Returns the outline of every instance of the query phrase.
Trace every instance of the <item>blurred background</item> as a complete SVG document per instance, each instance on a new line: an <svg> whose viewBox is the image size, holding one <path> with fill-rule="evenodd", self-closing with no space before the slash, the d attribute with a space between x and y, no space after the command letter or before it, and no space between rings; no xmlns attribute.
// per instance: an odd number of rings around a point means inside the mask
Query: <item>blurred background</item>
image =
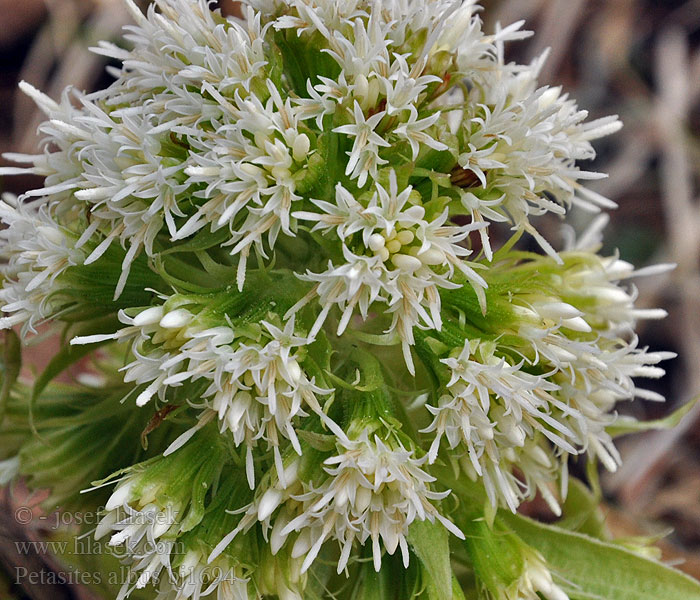
<svg viewBox="0 0 700 600"><path fill-rule="evenodd" d="M659 419L700 393L700 119L700 0L482 0L486 30L522 19L537 34L508 48L508 59L526 63L549 47L551 53L539 79L542 84L562 85L593 118L618 113L625 125L622 132L597 144L599 155L591 169L608 172L611 176L590 186L618 203L606 232L606 252L618 250L622 258L638 266L669 261L679 265L671 274L638 281L640 307L663 306L670 315L665 321L640 324L641 345L677 352L680 357L666 363L667 376L654 387L668 398L664 405L638 401L622 409L642 419ZM67 84L89 91L110 84L103 58L87 51L101 39L116 39L129 19L120 0L0 0L0 152L34 152L37 141L35 130L42 118L30 100L17 92L17 81L24 79L56 99ZM616 536L666 535L661 542L664 559L700 579L700 404L673 430L633 435L619 441L625 464L618 473L603 477L607 523ZM12 516L15 505L37 504L41 497L26 495L19 485L12 495L0 496L0 569L9 575L18 564L55 566L49 554L17 556L14 539L42 539L44 521L35 519L21 531ZM56 600L95 597L78 585L36 585L10 589L6 578L0 577L0 599ZM1 179L0 189L18 194L41 184L29 176ZM28 358L39 365L53 350L48 347ZM235 1L223 0L218 5L229 14L237 10ZM577 227L583 227L591 215L575 213L572 217Z"/></svg>

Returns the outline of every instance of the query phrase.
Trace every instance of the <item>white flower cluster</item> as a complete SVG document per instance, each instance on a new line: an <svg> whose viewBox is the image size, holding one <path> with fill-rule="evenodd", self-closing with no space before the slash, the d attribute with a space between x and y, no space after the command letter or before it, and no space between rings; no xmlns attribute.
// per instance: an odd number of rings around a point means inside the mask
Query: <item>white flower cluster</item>
<svg viewBox="0 0 700 600"><path fill-rule="evenodd" d="M110 87L88 95L70 89L56 103L27 84L20 85L47 115L40 154L8 156L25 167L1 168L0 174L31 173L45 177L44 187L0 202L2 270L0 329L22 325L25 334L44 321L66 322L74 344L127 345L121 376L137 406L154 413L144 437L167 421L168 439L153 460L162 467L151 488L131 470L114 493L98 531L126 549L137 580L119 595L162 579L157 598L168 600L206 596L247 599L254 593L300 600L331 539L339 543L338 574L361 567L360 545L371 544L372 566L381 572L383 553L409 559L409 527L420 521L463 537L448 509L465 502L441 465L448 462L477 481L479 501L516 510L520 502L539 492L556 513L567 488L567 458L588 451L613 471L620 460L609 431L617 402L637 397L661 401L658 393L637 388L633 378L661 376L659 362L673 355L639 348L633 329L638 319L665 317L663 310L635 308L636 290L620 282L658 269L636 270L616 256L598 257L597 229L561 253L535 228L533 217L579 206L595 213L614 204L580 184L601 175L579 169L577 162L595 157L591 142L620 128L616 116L586 122L587 115L558 87L537 86L544 55L528 66L504 62L504 43L528 37L520 22L485 34L474 0L246 0L243 19L223 16L208 0L154 0L144 15L132 0L123 0L135 20L127 34L128 48L102 42L95 51L122 63ZM537 560L516 588L521 596L566 597ZM220 499L202 516L222 473L254 489ZM537 239L543 255L521 253L513 246L523 232ZM512 241L499 249L489 233L497 223L513 230ZM196 471L211 449L201 445L209 438L219 463ZM172 544L189 536L188 554L179 559ZM146 551L158 541L168 545L163 551ZM245 539L256 548L231 550ZM427 399L404 406L405 397Z"/></svg>
<svg viewBox="0 0 700 600"><path fill-rule="evenodd" d="M343 435L336 442L337 453L324 460L319 484L301 481L298 476L300 461L296 457L286 468L286 480L271 484L247 510L237 527L224 538L212 554L213 559L241 532L249 529L258 521L270 535L270 547L273 555L289 544L292 559L304 557L299 572L306 572L317 557L324 543L331 538L337 540L341 551L337 567L338 574L346 569L356 540L362 545L371 539L374 568L380 571L383 549L391 556L400 547L404 566L408 568L409 552L406 537L410 525L415 521L437 521L462 540L465 536L450 520L441 515L431 501L444 499L450 493L431 491L430 486L436 479L421 468L428 457L416 458L414 449L407 449L396 436L391 434L383 441L375 431L376 425L370 421L352 424L352 429L360 429L360 433L350 436Z"/></svg>
<svg viewBox="0 0 700 600"><path fill-rule="evenodd" d="M606 428L614 422L616 403L637 397L655 401L664 401L658 393L635 386L634 378L659 378L665 373L657 364L676 355L669 352L651 352L639 347L631 328L639 318L664 318L663 309L635 309L632 295L617 284L619 279L641 274L619 259L563 253L564 269L556 274L556 296L543 294L536 281L543 273L532 273L533 290L522 296L516 294L511 305L515 318L512 326L505 324L498 329L501 335L518 336L507 340L471 338L440 362L447 367L447 382L436 406L427 406L434 419L424 433L435 433L429 453L432 462L437 459L443 437L449 449L466 458L460 462L467 472L482 479L492 503L503 503L515 511L520 502L539 491L557 515L561 510L548 484L560 479L563 496L566 492L566 458L588 450L610 471L616 471L621 459ZM563 296L582 309L562 300ZM666 269L663 265L650 271Z"/></svg>
<svg viewBox="0 0 700 600"><path fill-rule="evenodd" d="M147 462L137 466L125 474L104 506L105 514L94 531L97 540L109 534L108 545L118 549L129 564L131 577L123 581L117 600L128 597L133 591L159 582L157 598L161 600L196 598L203 597L215 590L220 598L248 599L248 579L241 564L224 555L211 565L206 561L204 532L194 543L183 536L194 526L200 526L205 533L209 528L207 510L202 510L203 494L192 493L192 484L195 480L203 491L219 480L222 493L236 494L241 485L235 479L224 475L223 484L219 478L223 469L222 456L216 445L211 445L201 434L187 449L185 453L156 462ZM182 480L172 480L171 469L179 469L181 474L190 475Z"/></svg>
<svg viewBox="0 0 700 600"><path fill-rule="evenodd" d="M86 256L76 248L76 242L71 233L56 223L48 213L45 206L26 205L6 193L0 201L0 218L7 227L0 232L0 247L4 263L0 269L4 281L0 294L1 311L6 315L0 318L0 329L8 329L21 324L23 333L34 332L35 326L54 316L59 307L52 297L56 289L55 280L71 266L81 264Z"/></svg>
<svg viewBox="0 0 700 600"><path fill-rule="evenodd" d="M288 517L277 517L272 532L278 534L278 543L284 543L285 538L293 531L301 532L294 547L300 543L310 546L302 567L304 571L311 565L326 539L336 539L342 549L337 568L338 574L345 569L355 540L362 544L371 539L374 569L380 571L382 551L380 541L390 556L400 547L404 566L408 568L409 554L406 538L409 527L414 520L438 521L458 537L463 538L462 532L450 521L441 515L430 501L444 499L450 493L430 491L429 484L436 480L421 468L426 459L417 459L412 450L408 450L395 440L382 441L375 433L372 440L366 429L357 439L349 439L338 443L339 454L324 460L324 470L330 477L317 488L295 497L302 505L301 514L285 523Z"/></svg>
<svg viewBox="0 0 700 600"><path fill-rule="evenodd" d="M420 325L433 329L441 329L440 297L438 289L460 287L450 280L456 270L462 273L479 292L487 283L462 259L472 253L460 244L474 228L446 226L447 210L429 220L426 219L426 210L410 186L399 194L396 173L392 170L389 175L389 190L377 183L375 192L364 207L339 183L336 188L335 203L313 200L323 212L295 212L297 218L318 222L313 229L335 234L342 242L343 265L335 266L329 261L328 270L318 274L308 273L300 278L318 283L314 290L323 305L315 326L317 331L335 303L341 307L342 314L336 335L342 335L357 307L364 320L371 305L380 302L388 305L387 311L393 315L390 330L395 330L401 339L405 361L410 371L415 372L410 347L414 343L413 328Z"/></svg>
<svg viewBox="0 0 700 600"><path fill-rule="evenodd" d="M133 561L131 568L138 576L131 586L128 581L121 587L118 600L125 598L135 589L142 589L153 580L157 580L164 570L168 571L170 555L174 552L175 542L169 539L163 539L164 534L176 523L175 511L172 506L162 508L152 503L136 510L127 504L115 504L121 494L126 492L127 486L120 486L114 493L105 507L107 512L98 525L95 534L97 540L110 533L109 545L113 547L123 546L124 551Z"/></svg>
<svg viewBox="0 0 700 600"><path fill-rule="evenodd" d="M450 450L462 446L467 450L468 459L467 470L483 478L488 496L495 505L503 497L510 509L515 510L522 497L531 492L529 488L522 489L519 480L512 472L513 465L526 462L514 453L515 448L532 459L523 472L528 479L534 474L535 483L553 506L557 505L546 485L553 464L548 455L540 446L529 440L538 434L543 435L566 451L575 454L576 450L566 438L573 434L557 420L550 416L550 407L560 404L549 394L558 387L542 378L521 371L522 364L510 365L502 358L494 356L494 346L474 340L466 344L458 357L442 360L450 369L451 377L447 385L447 394L442 396L437 407L427 407L435 417L425 433L436 432L429 455L432 462L437 458L441 440L444 435Z"/></svg>
<svg viewBox="0 0 700 600"><path fill-rule="evenodd" d="M244 285L246 264L252 248L264 259L279 235L294 236L297 228L292 206L322 209L315 217L302 210L305 219L323 220L327 206L308 193L322 170L337 162L349 182L324 203L350 202L363 211L355 199L371 178L379 194L376 229L384 227L388 243L393 232L381 218L397 219L412 187L393 183L388 194L376 179L394 149L408 143L411 165L422 166L436 152L459 156L451 176L459 192L453 201L471 211L475 224L440 233L445 260L432 251L434 240L421 240L420 262L447 266L446 274L420 275L418 261L392 257L389 267L404 273L388 286L379 286L381 261L344 247L329 272L314 276L323 280L319 303L366 304L384 294L394 316L390 329L399 333L406 347L412 343L411 328L419 324L440 327L435 278L445 286L456 266L476 287L484 284L455 245L485 219L510 221L538 236L526 216L551 210L558 212L574 198L575 180L588 175L576 169L575 160L593 156L589 140L614 131L617 121L583 125L584 113L555 89L533 90L537 68L522 69L503 64L502 43L525 36L516 26L485 37L472 2L432 1L426 9L420 2L390 2L375 11L373 3L357 2L339 9L336 2L276 4L248 10L248 22L217 18L205 0L159 0L143 15L129 0L125 0L137 22L127 37L134 47L128 51L104 42L97 51L123 62L117 81L104 91L88 96L74 94L81 107L73 108L67 95L60 106L25 85L51 119L41 130L60 151L16 159L34 163L26 170L47 176L47 187L33 192L53 202L78 203L91 214L87 234L100 242L85 262L94 262L116 238L127 248L122 277L114 293L120 295L133 260L143 249L150 257L164 228L171 240L182 240L202 229L228 228L231 234L224 242L238 258L238 287ZM264 41L276 30L282 34L293 28L295 37L320 34L319 48L335 77L305 78L302 89L285 89ZM434 211L429 221L414 213L411 224L440 231L444 211ZM481 98L464 97L459 78L467 78ZM341 283L359 269L368 281L359 286ZM352 144L346 155L328 156L329 150ZM480 185L463 192L471 173ZM482 231L487 256L491 253L487 235ZM439 58L447 53L453 60L447 65Z"/></svg>
<svg viewBox="0 0 700 600"><path fill-rule="evenodd" d="M220 432L230 434L236 446L244 445L246 452L246 470L250 487L254 488L253 450L261 438L273 448L280 475L284 479L280 450L281 439L287 439L298 454L303 453L293 424L295 418L309 416L303 409L308 407L333 427L333 423L324 414L316 396L329 395L332 390L321 388L300 368L297 351L309 343L308 339L295 334L295 318L290 318L283 330L266 321L261 321L258 341L236 333L231 323L211 326L211 316L189 312L187 299L172 297L163 304L145 309L131 317L120 311L120 321L128 326L111 334L72 338L71 344L82 344L108 340L131 341L131 352L135 359L124 367L124 380L145 387L136 398L136 406L145 406L156 394L161 401L167 402L169 389L202 379L207 383L200 400L192 399L191 404L203 411L197 424L174 442L165 453L174 452L195 433L214 418L218 416Z"/></svg>

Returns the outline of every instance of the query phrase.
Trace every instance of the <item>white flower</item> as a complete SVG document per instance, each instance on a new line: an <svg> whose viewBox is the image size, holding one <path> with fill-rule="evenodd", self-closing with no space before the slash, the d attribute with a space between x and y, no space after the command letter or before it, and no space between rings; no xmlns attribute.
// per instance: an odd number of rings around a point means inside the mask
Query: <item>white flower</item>
<svg viewBox="0 0 700 600"><path fill-rule="evenodd" d="M322 212L304 211L298 211L292 214L295 218L303 220L316 221L312 231L320 230L324 232L334 233L342 240L359 231L366 225L369 215L364 215L364 208L347 189L339 183L335 186L335 203L314 199L310 200L316 207L320 208Z"/></svg>
<svg viewBox="0 0 700 600"><path fill-rule="evenodd" d="M308 97L297 98L299 120L315 119L316 128L323 130L323 120L325 116L333 114L336 110L338 103L342 103L345 98L358 95L352 91L353 86L347 82L345 75L342 71L336 80L325 77L321 75L317 77L321 83L313 85L311 80L307 80L307 91ZM369 102L365 94L360 100L363 107ZM376 92L378 88L375 84Z"/></svg>
<svg viewBox="0 0 700 600"><path fill-rule="evenodd" d="M431 136L426 130L436 124L442 115L438 111L429 116L418 120L418 113L414 106L408 106L409 116L408 120L394 129L393 133L401 139L405 139L410 143L412 154L412 160L416 160L420 151L421 144L433 149L441 151L448 149L448 146Z"/></svg>
<svg viewBox="0 0 700 600"><path fill-rule="evenodd" d="M548 254L555 255L554 250L529 222L529 216L552 212L563 215L573 203L591 211L614 207L613 203L599 195L586 191L577 181L581 179L597 179L603 175L580 170L574 165L575 161L589 159L596 156L589 140L611 133L621 126L614 116L589 131L583 121L587 115L557 89L547 88L534 89L536 72L532 70L514 74L502 73L507 83L487 86L494 97L470 106L461 127L468 141L467 146L459 156L459 166L474 177L473 181L464 177L464 173L455 172L452 179L456 186L471 186L467 208L473 213L496 221L509 220L519 229L530 232ZM500 196L498 202L488 199L482 205L481 197Z"/></svg>
<svg viewBox="0 0 700 600"><path fill-rule="evenodd" d="M74 101L84 97L68 87L62 94L60 104L54 101L26 82L20 81L19 89L29 96L50 120L40 125L39 132L47 136L44 142L44 150L36 155L30 155L10 153L3 155L8 159L16 163L32 165L27 167L0 167L0 175L10 175L28 173L44 177L44 187L28 192L24 195L28 198L50 196L57 204L70 201L72 190L76 188L81 177L82 167L75 148L68 137L55 124L60 123L70 123L81 111L74 106ZM49 143L59 150L49 151Z"/></svg>
<svg viewBox="0 0 700 600"><path fill-rule="evenodd" d="M116 105L132 99L135 94L163 89L167 92L205 81L224 91L249 90L253 78L264 74L265 59L263 48L263 37L259 16L249 14L247 26L235 20L216 19L207 0L160 0L149 6L148 14L144 16L132 0L125 1L137 25L130 27L128 37L134 48L126 50L107 42L101 42L95 51L123 62L119 83L110 92ZM186 54L176 52L178 48L187 50ZM188 97L182 93L179 98L183 100ZM181 114L182 119L194 115Z"/></svg>
<svg viewBox="0 0 700 600"><path fill-rule="evenodd" d="M123 289L132 261L143 251L152 256L156 237L165 226L171 238L180 239L178 218L188 217L181 205L188 206L200 180L182 177L190 169L201 169L187 148L198 145L204 162L211 136L202 123L216 123L229 114L230 102L221 94L249 95L252 79L264 72L263 33L258 19L252 16L247 28L232 20L220 22L214 19L207 0L164 0L157 2L160 14L151 6L146 18L130 0L127 4L138 25L131 28L135 49L127 51L106 43L97 51L124 62L119 78L108 89L88 97L74 93L81 105L79 109L71 108L67 96L60 107L27 85L23 87L52 119L40 128L48 143L58 146L60 151L35 157L14 157L23 162L33 162L28 171L47 176L46 187L29 194L46 196L50 202L85 202L91 210L91 225L80 240L83 244L95 234L100 242L85 263L96 262L115 239L128 249L124 259L122 276L114 292L117 298ZM274 242L276 221L260 226L269 211L281 219L283 230L288 231L284 208L294 197L287 181L263 191L271 197L262 216L245 226L240 237L244 239L242 269L251 243L260 244L260 235L270 230ZM203 82L202 91L214 97L214 101L190 90L193 82ZM291 142L297 156L304 151L303 138ZM201 207L205 213L212 212L215 224L220 216L212 207ZM187 236L197 230L190 218ZM226 122L222 123L221 136L227 140ZM222 212L231 201L224 198ZM250 159L262 160L258 153Z"/></svg>
<svg viewBox="0 0 700 600"><path fill-rule="evenodd" d="M339 64L347 78L358 83L373 73L386 73L389 62L389 47L392 42L386 38L390 26L382 21L380 12L372 11L367 19L367 23L358 18L352 21L350 26L340 28L334 32L326 34L329 45L328 53ZM363 99L364 94L360 93L358 99ZM357 91L362 91L362 83Z"/></svg>
<svg viewBox="0 0 700 600"><path fill-rule="evenodd" d="M542 596L547 600L569 600L569 596L553 581L552 575L548 567L544 558L536 551L532 549L528 549L523 555L524 561L523 573L519 581L516 593L518 600L538 600Z"/></svg>
<svg viewBox="0 0 700 600"><path fill-rule="evenodd" d="M181 240L206 226L211 226L213 231L227 225L231 231L231 239L225 244L233 246L231 253L240 257L238 284L241 290L245 277L246 260L253 246L262 256L266 256L263 235L267 236L268 247L272 248L280 232L290 236L294 234L290 216L291 205L301 197L295 193L297 181L294 175L305 170L310 154L310 138L300 128L301 108L292 105L289 98L283 100L274 84L269 80L266 87L270 97L264 105L256 96L241 97L237 92L233 100L227 100L205 83L205 87L226 109L215 136L194 130L190 131L191 144L199 151L191 156L196 165L187 167L185 171L191 184L206 184L205 190L194 194L205 201L173 237Z"/></svg>
<svg viewBox="0 0 700 600"><path fill-rule="evenodd" d="M521 40L531 36L532 32L520 30L525 21L519 21L502 29L498 24L494 34L486 35L482 30L482 20L476 13L476 0L466 0L460 4L456 3L452 4L451 8L453 12L446 21L436 40L435 44L431 49L432 54L443 50L454 54L460 72L477 80L488 77L491 72L496 71L500 77L500 71L507 73L510 66L504 64L503 49L505 42L510 41Z"/></svg>
<svg viewBox="0 0 700 600"><path fill-rule="evenodd" d="M581 299L581 305L586 307L586 319L607 336L611 338L632 330L639 319L664 319L667 315L665 310L654 308L639 309L634 305L637 298L637 289L631 284L629 289L623 288L619 281L669 270L673 266L661 265L636 271L631 264L613 256L604 258L588 267L572 271L563 281L562 295L573 295Z"/></svg>
<svg viewBox="0 0 700 600"><path fill-rule="evenodd" d="M283 460L280 456L280 464L276 465L275 470L267 473L256 489L256 497L245 509L243 516L235 528L222 538L212 551L208 559L209 564L219 557L239 533L249 531L258 521L262 526L266 536L270 530L272 517L280 506L284 507L291 502L292 496L303 491L299 477L300 459L296 454L289 454ZM283 542L278 531L273 531L270 540L270 548L273 555L277 553Z"/></svg>
<svg viewBox="0 0 700 600"><path fill-rule="evenodd" d="M320 274L308 273L300 277L305 280L318 282L312 293L318 296L322 309L311 332L311 336L315 334L323 323L334 304L338 304L343 312L338 330L339 334L345 329L355 309L359 307L360 313L363 317L367 316L370 305L379 298L382 290L382 279L385 271L381 262L377 257L368 257L354 254L344 246L343 253L346 262L337 268L330 261L327 271Z"/></svg>
<svg viewBox="0 0 700 600"><path fill-rule="evenodd" d="M167 165L161 152L163 134L153 135L150 116L144 113L144 107L130 107L107 112L95 100L75 93L82 107L70 110L52 109L33 89L25 88L48 113L52 119L39 128L47 136L45 142L57 145L61 150L45 157L27 157L21 162L32 161L35 166L29 170L38 174L47 174L43 164L55 155L59 158L70 158L71 166L66 173L58 172L47 177L46 187L28 194L45 196L52 205L60 204L73 208L81 201L91 208L91 224L76 243L79 248L100 232L99 243L85 260L85 265L98 260L114 240L119 239L128 250L124 260L122 276L115 290L115 297L119 296L125 284L132 262L142 250L152 255L154 239L165 223L173 233L175 217L183 215L175 199L188 188L177 180L182 167L177 164ZM50 185L56 178L63 182Z"/></svg>
<svg viewBox="0 0 700 600"><path fill-rule="evenodd" d="M476 0L466 0L461 3L458 9L453 11L439 35L434 46L431 50L433 53L446 50L451 51L463 44L468 44L473 37L480 37L481 32L480 30L481 20L475 15L476 5Z"/></svg>
<svg viewBox="0 0 700 600"><path fill-rule="evenodd" d="M165 401L165 394L168 386L164 382L178 373L180 359L172 363L171 358L178 355L179 348L199 327L190 328L195 315L183 308L166 311L163 306L154 306L143 310L134 317L129 317L123 310L119 312L119 321L128 326L109 334L102 334L74 337L70 343L74 345L88 344L108 340L131 341L131 352L136 359L123 368L125 382L133 382L138 385L149 384L137 397L136 402L137 406L145 406L156 394L161 401Z"/></svg>
<svg viewBox="0 0 700 600"><path fill-rule="evenodd" d="M199 435L188 447L169 457L159 456L127 468L104 507L104 514L95 530L95 539L99 540L108 535L108 545L116 550L128 570L124 579L117 599L122 600L130 595L134 589L140 589L161 579L177 583L173 569L173 562L180 563L180 557L186 545L181 536L201 524L207 515L208 502L206 491L216 485L222 485L222 475L225 471L228 452L209 430ZM224 503L235 502L240 483L233 477L234 486L226 486L229 496L219 498ZM210 522L202 526L202 538L209 532Z"/></svg>
<svg viewBox="0 0 700 600"><path fill-rule="evenodd" d="M494 200L483 200L477 197L472 193L465 190L460 190L460 197L461 203L471 216L473 223L483 224L487 224L487 220L490 222L507 222L508 217L496 211L494 207L497 207L503 203L504 195ZM480 237L485 256L489 260L493 258L493 253L488 232L488 226L483 226L479 230Z"/></svg>
<svg viewBox="0 0 700 600"><path fill-rule="evenodd" d="M442 81L439 77L432 75L420 75L422 68L422 61L417 63L411 68L407 62L405 57L399 54L394 54L394 58L387 78L383 79L387 114L391 116L406 110L415 111L415 105L420 104L419 99L430 83L438 83Z"/></svg>
<svg viewBox="0 0 700 600"><path fill-rule="evenodd" d="M209 368L206 372L195 373L194 379L200 376L213 381L203 394L207 408L217 413L221 432L230 432L236 445L246 446L246 468L250 486L254 487L253 449L259 439L265 440L273 450L280 479L285 478L279 447L282 438L288 439L298 454L303 453L294 426L294 419L309 415L303 408L308 408L320 416L326 425L338 429L325 414L318 400L319 396L331 394L331 390L316 385L314 378L307 375L298 363L296 351L309 343L308 339L294 334L294 317L286 323L284 330L264 321L260 324L265 328L267 341L263 344L242 342L232 351L216 352L221 370ZM182 353L190 362L190 371L194 364L208 365L212 360L205 356L198 356L191 348L183 347Z"/></svg>
<svg viewBox="0 0 700 600"><path fill-rule="evenodd" d="M324 461L326 473L330 476L319 488L297 497L303 504L303 513L289 522L280 532L282 536L293 531L308 530L312 541L301 570L310 567L325 539L336 538L341 546L341 556L337 569L339 573L345 568L355 539L361 544L371 539L375 571L379 571L381 564L381 542L389 554L393 554L398 546L401 550L404 566L408 567L408 548L405 536L413 520L437 520L461 539L463 534L447 519L442 516L430 501L445 498L449 492L432 492L428 485L436 480L420 468L426 459L416 459L412 452L393 440L385 442L364 430L358 439L338 442L339 454Z"/></svg>
<svg viewBox="0 0 700 600"><path fill-rule="evenodd" d="M388 163L388 161L379 157L379 149L383 147L389 147L390 143L378 134L375 130L387 112L382 110L366 118L359 103L355 100L353 110L349 112L352 116L353 123L336 127L333 131L354 137L352 150L347 153L349 157L345 171L345 175L357 180L358 187L363 188L369 177L376 178L377 166Z"/></svg>

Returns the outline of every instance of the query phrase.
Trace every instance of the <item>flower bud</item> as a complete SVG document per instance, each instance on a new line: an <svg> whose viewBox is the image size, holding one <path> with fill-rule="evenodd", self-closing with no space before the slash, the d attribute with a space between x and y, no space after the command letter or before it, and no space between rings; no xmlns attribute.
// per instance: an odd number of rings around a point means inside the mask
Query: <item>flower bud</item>
<svg viewBox="0 0 700 600"><path fill-rule="evenodd" d="M412 273L419 269L422 265L421 261L415 257L403 254L396 254L390 258L394 265L401 270L410 273Z"/></svg>
<svg viewBox="0 0 700 600"><path fill-rule="evenodd" d="M185 309L176 309L165 314L161 319L159 323L160 326L166 329L178 329L183 327L189 323L193 319L193 315Z"/></svg>

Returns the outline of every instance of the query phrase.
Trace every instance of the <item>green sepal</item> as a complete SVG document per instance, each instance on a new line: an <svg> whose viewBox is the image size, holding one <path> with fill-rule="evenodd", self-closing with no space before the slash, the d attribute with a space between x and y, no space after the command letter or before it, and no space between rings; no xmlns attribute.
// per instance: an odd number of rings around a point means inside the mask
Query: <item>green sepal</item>
<svg viewBox="0 0 700 600"><path fill-rule="evenodd" d="M206 273L222 282L236 282L237 265L223 265L217 262L204 250L199 251L195 251L194 254L197 258L206 272Z"/></svg>
<svg viewBox="0 0 700 600"><path fill-rule="evenodd" d="M440 294L443 306L456 308L463 311L466 324L486 334L499 334L512 323L518 321L510 305L509 299L515 286L515 281L506 282L492 281L487 280L489 287L484 290L486 298L486 313L482 313L481 306L477 293L469 282L456 277L454 282L464 284L458 289L441 289Z"/></svg>
<svg viewBox="0 0 700 600"><path fill-rule="evenodd" d="M396 595L391 593L396 586L396 582L392 582L391 574L388 569L383 568L377 573L370 564L366 564L360 571L357 585L351 597L351 600L385 600L394 598Z"/></svg>
<svg viewBox="0 0 700 600"><path fill-rule="evenodd" d="M225 287L225 285L207 285L195 284L172 273L166 265L164 257L157 255L153 259L154 268L164 282L173 288L184 293L205 294L212 292L214 288ZM190 265L185 265L181 263L179 270L189 269L190 273L197 271ZM169 261L169 268L174 265Z"/></svg>
<svg viewBox="0 0 700 600"><path fill-rule="evenodd" d="M347 597L352 600L433 600L427 596L425 569L415 555L411 555L408 568L403 567L401 552L397 552L392 555L383 554L380 571L375 571L368 549L369 544L363 549L362 556L363 562L354 575L355 584L352 593ZM449 596L446 600L450 600Z"/></svg>
<svg viewBox="0 0 700 600"><path fill-rule="evenodd" d="M318 32L299 36L295 30L286 29L275 31L272 41L279 49L283 64L284 74L292 89L298 96L307 97L307 80L316 83L319 75L335 79L341 71L340 66L326 53L321 51L327 47L326 39Z"/></svg>
<svg viewBox="0 0 700 600"><path fill-rule="evenodd" d="M420 156L416 164L416 168L435 172L449 174L457 162L457 160L454 152L450 150L437 150L431 149ZM448 145L456 147L457 141L454 136L450 136Z"/></svg>
<svg viewBox="0 0 700 600"><path fill-rule="evenodd" d="M343 150L343 141L340 134L331 131L331 125L317 138L317 152L311 160L309 168L314 173L313 178L310 174L309 183L313 182L308 191L308 197L326 200L332 202L335 197L335 186L343 175L343 166L338 158ZM314 172L319 166L323 167L318 173Z"/></svg>
<svg viewBox="0 0 700 600"><path fill-rule="evenodd" d="M196 475L192 481L192 490L190 503L188 512L183 519L180 526L180 531L185 532L190 530L202 521L205 513L205 501L212 485L217 479L222 467L221 463L224 459L223 451L221 453L221 446L214 437L211 443L208 443L204 451L211 452L213 456L219 456L221 460L208 460L203 463Z"/></svg>
<svg viewBox="0 0 700 600"><path fill-rule="evenodd" d="M327 148L328 140L322 136L323 144L318 151L314 152L308 159L305 168L294 174L295 186L295 192L300 195L307 195L316 186L323 176L326 170L326 160L323 155L329 153Z"/></svg>
<svg viewBox="0 0 700 600"><path fill-rule="evenodd" d="M309 361L311 364L308 372L313 376L320 378L324 378L324 372L331 369L331 359L334 351L325 332L322 328L317 335L313 343L309 345L307 354L305 361ZM306 362L303 364L306 368Z"/></svg>

